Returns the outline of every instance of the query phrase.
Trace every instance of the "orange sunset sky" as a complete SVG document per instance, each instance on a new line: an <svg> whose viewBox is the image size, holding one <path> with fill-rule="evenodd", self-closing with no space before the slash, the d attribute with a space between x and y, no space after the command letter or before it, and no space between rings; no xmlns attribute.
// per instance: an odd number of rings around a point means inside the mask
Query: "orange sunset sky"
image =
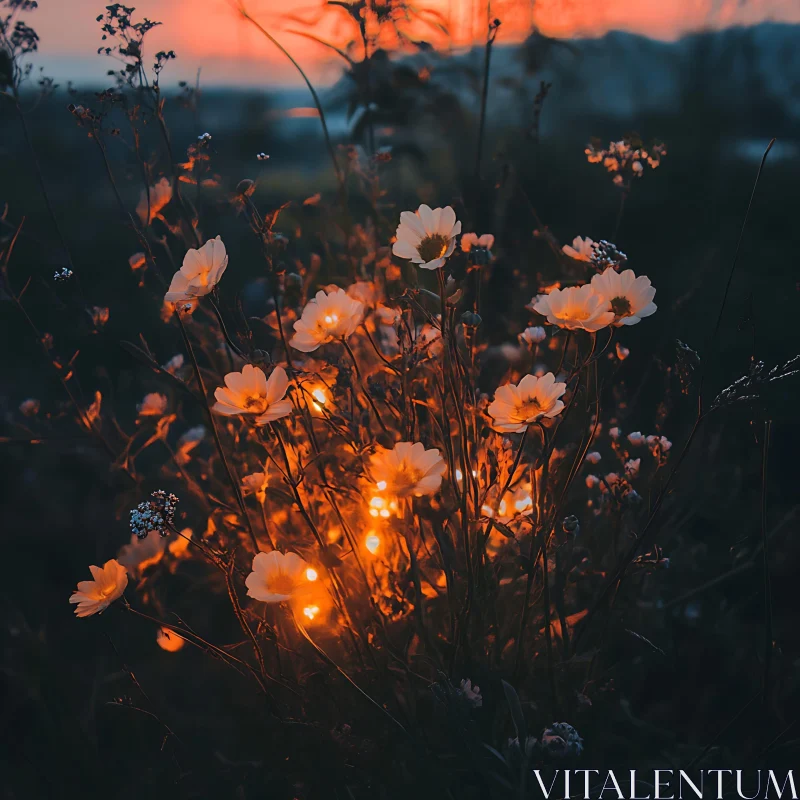
<svg viewBox="0 0 800 800"><path fill-rule="evenodd" d="M800 23L800 0L492 0L490 14L503 20L498 43L520 40L535 23L544 33L557 37L600 36L610 30L624 30L670 41L688 32L768 21ZM164 23L149 35L150 53L162 48L175 50L179 60L170 64L168 78L192 78L200 66L204 85L298 83L296 74L274 47L238 17L230 0L126 0L137 8L136 14ZM28 17L41 36L40 55L36 61L59 80L100 78L112 64L94 54L101 43L97 17L109 0L39 0L39 9ZM339 75L340 65L331 61L330 51L289 31L304 27L291 17L301 17L312 24L303 28L343 46L353 34L345 12L337 8L321 16L322 0L246 0L248 11L284 44L317 82L330 82ZM418 0L418 7L437 11L447 19L451 44L462 47L484 38L488 0ZM417 27L413 33L424 38L427 33Z"/></svg>

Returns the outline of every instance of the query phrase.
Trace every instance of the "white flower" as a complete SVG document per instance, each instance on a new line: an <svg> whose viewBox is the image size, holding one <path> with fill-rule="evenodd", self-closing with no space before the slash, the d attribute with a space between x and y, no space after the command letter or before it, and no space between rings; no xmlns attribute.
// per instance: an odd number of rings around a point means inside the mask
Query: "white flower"
<svg viewBox="0 0 800 800"><path fill-rule="evenodd" d="M137 405L137 409L139 416L163 416L167 408L168 400L166 396L160 393L148 393L143 399L142 403Z"/></svg>
<svg viewBox="0 0 800 800"><path fill-rule="evenodd" d="M424 269L434 270L443 267L446 260L453 252L455 247L455 238L461 231L461 222L456 220L455 211L450 207L432 209L423 203L416 212L405 211L401 213L399 226L396 231L396 239L392 251L395 256L409 260Z"/></svg>
<svg viewBox="0 0 800 800"><path fill-rule="evenodd" d="M524 332L519 337L521 341L527 344L538 344L546 338L546 332L544 328L545 327L537 326L526 328Z"/></svg>
<svg viewBox="0 0 800 800"><path fill-rule="evenodd" d="M551 418L560 414L565 405L561 399L566 390L566 383L556 382L553 373L549 372L540 378L533 375L526 375L517 385L507 384L498 388L495 394L495 398L488 408L489 415L493 418L495 430L512 433L520 433L526 430L528 425L544 417Z"/></svg>
<svg viewBox="0 0 800 800"><path fill-rule="evenodd" d="M266 497L266 488L268 484L268 478L267 473L261 472L255 472L243 477L242 479L243 495L253 494L259 502L263 503Z"/></svg>
<svg viewBox="0 0 800 800"><path fill-rule="evenodd" d="M365 304L351 297L344 290L338 289L328 293L321 290L305 305L300 319L294 323L295 334L290 342L291 346L302 352L312 352L322 345L337 339L347 338L354 333L361 321Z"/></svg>
<svg viewBox="0 0 800 800"><path fill-rule="evenodd" d="M31 417L37 415L40 409L40 401L35 398L28 398L21 403L18 410L25 416Z"/></svg>
<svg viewBox="0 0 800 800"><path fill-rule="evenodd" d="M128 583L127 570L113 558L105 563L102 568L95 566L89 567L94 580L81 581L77 585L77 590L69 597L69 602L77 605L74 613L79 617L86 617L104 611L108 606L122 595Z"/></svg>
<svg viewBox="0 0 800 800"><path fill-rule="evenodd" d="M645 443L645 437L640 431L636 431L629 434L627 438L630 443L635 446L639 446Z"/></svg>
<svg viewBox="0 0 800 800"><path fill-rule="evenodd" d="M132 533L130 543L120 548L117 558L118 562L133 575L159 562L167 545L167 539L152 531L153 535L148 535L144 538L140 538Z"/></svg>
<svg viewBox="0 0 800 800"><path fill-rule="evenodd" d="M630 354L630 349L624 346L617 342L615 348L616 346L616 354L619 360L622 361L626 359Z"/></svg>
<svg viewBox="0 0 800 800"><path fill-rule="evenodd" d="M460 691L462 695L472 707L477 708L482 707L482 698L479 685L473 686L470 679L462 679L460 686Z"/></svg>
<svg viewBox="0 0 800 800"><path fill-rule="evenodd" d="M285 397L288 386L288 377L282 366L275 367L268 380L260 368L246 363L241 372L230 372L225 377L225 387L220 387L215 390L216 403L212 409L216 412L227 416L240 415L255 415L254 423L260 427L290 414L293 408L290 400Z"/></svg>
<svg viewBox="0 0 800 800"><path fill-rule="evenodd" d="M446 467L438 449L426 450L422 443L398 442L392 450L382 448L371 457L370 472L373 479L379 487L393 497L403 498L433 494L439 490Z"/></svg>
<svg viewBox="0 0 800 800"><path fill-rule="evenodd" d="M209 240L199 249L190 249L185 255L181 269L174 274L168 291L165 296L165 303L184 303L208 294L216 287L229 264L225 246L219 235L214 239Z"/></svg>
<svg viewBox="0 0 800 800"><path fill-rule="evenodd" d="M175 354L167 363L163 365L163 369L174 376L184 365L184 358L183 354Z"/></svg>
<svg viewBox="0 0 800 800"><path fill-rule="evenodd" d="M650 435L646 437L646 442L651 451L655 454L659 450L662 454L667 452L671 449L672 444L666 437L654 435Z"/></svg>
<svg viewBox="0 0 800 800"><path fill-rule="evenodd" d="M281 603L299 599L305 594L310 582L307 573L310 567L298 554L290 552L285 554L276 550L267 553L261 552L256 555L252 564L252 570L245 580L248 596L265 603Z"/></svg>
<svg viewBox="0 0 800 800"><path fill-rule="evenodd" d="M462 235L460 244L462 251L468 253L474 248L479 248L489 250L493 247L495 237L491 234L485 234L478 236L474 233L466 233Z"/></svg>
<svg viewBox="0 0 800 800"><path fill-rule="evenodd" d="M149 205L148 202L148 191L142 190L136 212L143 224L147 225L160 214L161 210L169 203L172 197L172 187L170 182L166 177L162 177L157 183L149 188ZM148 206L149 208L149 218L148 215Z"/></svg>
<svg viewBox="0 0 800 800"><path fill-rule="evenodd" d="M597 464L601 459L601 455L598 451L594 451L587 453L585 461L591 464Z"/></svg>
<svg viewBox="0 0 800 800"><path fill-rule="evenodd" d="M613 427L609 429L609 436L614 440L618 440L622 433L619 427Z"/></svg>
<svg viewBox="0 0 800 800"><path fill-rule="evenodd" d="M572 245L564 245L561 250L567 255L574 259L587 262L591 260L594 241L588 237L584 238L579 236L574 238Z"/></svg>
<svg viewBox="0 0 800 800"><path fill-rule="evenodd" d="M635 477L639 474L641 459L637 458L638 459L631 459L625 462L624 466L625 472L628 477Z"/></svg>
<svg viewBox="0 0 800 800"><path fill-rule="evenodd" d="M587 488L591 489L597 486L600 482L599 478L595 475L591 474L587 475L585 481Z"/></svg>
<svg viewBox="0 0 800 800"><path fill-rule="evenodd" d="M596 293L609 303L615 316L612 324L616 326L637 324L642 318L655 314L657 307L653 301L656 291L646 276L636 277L633 271L628 269L620 273L616 272L612 266L602 273L593 277L591 283Z"/></svg>
<svg viewBox="0 0 800 800"><path fill-rule="evenodd" d="M611 324L615 318L607 299L597 294L591 285L552 290L549 294L537 297L533 304L534 310L547 317L550 323L569 330L581 329L591 332L597 331Z"/></svg>

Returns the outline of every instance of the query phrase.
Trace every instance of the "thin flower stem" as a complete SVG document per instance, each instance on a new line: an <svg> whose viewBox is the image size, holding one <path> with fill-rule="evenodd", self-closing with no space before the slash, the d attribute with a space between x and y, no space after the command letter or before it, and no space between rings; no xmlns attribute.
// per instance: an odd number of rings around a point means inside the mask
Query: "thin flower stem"
<svg viewBox="0 0 800 800"><path fill-rule="evenodd" d="M341 340L353 364L354 368L360 387L366 398L372 410L384 433L388 433L388 429L385 424L366 386L362 376L354 353L344 337Z"/></svg>
<svg viewBox="0 0 800 800"><path fill-rule="evenodd" d="M34 148L25 116L19 104L18 90L15 85L13 98L6 94L13 103L20 120L25 142L29 152L39 186L48 212L70 269L74 271L74 267L70 252L56 215L36 152Z"/></svg>
<svg viewBox="0 0 800 800"><path fill-rule="evenodd" d="M292 56L286 48L282 45L259 23L248 13L243 0L237 0L236 9L242 18L251 24L277 48L292 64L301 76L310 92L319 115L327 150L332 163L341 192L344 193L344 177L333 147L323 107L319 97L312 83L297 61Z"/></svg>
<svg viewBox="0 0 800 800"><path fill-rule="evenodd" d="M764 423L762 449L760 517L761 526L763 577L764 607L764 652L763 675L763 701L766 706L769 700L770 676L773 648L773 623L767 526L767 495L768 459L772 421L767 419Z"/></svg>
<svg viewBox="0 0 800 800"><path fill-rule="evenodd" d="M210 293L207 297L212 308L219 323L221 331L229 347L242 359L248 360L242 351L233 341L227 329L220 309L217 303Z"/></svg>
<svg viewBox="0 0 800 800"><path fill-rule="evenodd" d="M239 483L233 472L226 456L225 450L219 437L215 419L209 403L205 386L196 356L183 322L177 309L174 313L188 354L190 358L197 383L202 402L207 414L215 443L222 462L242 515L247 525L248 530L255 553L259 552L260 548L248 514L244 502Z"/></svg>
<svg viewBox="0 0 800 800"><path fill-rule="evenodd" d="M301 635L306 639L323 661L332 667L361 695L373 706L376 708L394 724L397 728L410 738L411 736L403 725L382 705L375 700L356 683L320 646L316 644L300 621L293 615L294 622Z"/></svg>

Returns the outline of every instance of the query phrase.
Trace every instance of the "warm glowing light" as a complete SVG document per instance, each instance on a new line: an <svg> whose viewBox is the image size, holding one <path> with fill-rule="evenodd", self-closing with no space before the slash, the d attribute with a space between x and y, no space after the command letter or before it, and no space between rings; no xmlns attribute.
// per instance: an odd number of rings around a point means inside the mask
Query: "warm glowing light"
<svg viewBox="0 0 800 800"><path fill-rule="evenodd" d="M327 401L327 397L325 393L322 389L316 389L312 391L312 395L319 404L324 405Z"/></svg>
<svg viewBox="0 0 800 800"><path fill-rule="evenodd" d="M372 508L382 509L386 506L386 502L383 497L376 496L371 499L370 504Z"/></svg>
<svg viewBox="0 0 800 800"><path fill-rule="evenodd" d="M455 472L457 481L461 482L463 478L463 474L460 469L456 469Z"/></svg>
<svg viewBox="0 0 800 800"><path fill-rule="evenodd" d="M306 606L303 610L303 614L311 621L319 614L320 610L319 606L315 605Z"/></svg>
<svg viewBox="0 0 800 800"><path fill-rule="evenodd" d="M532 507L532 498L526 495L522 499L516 500L514 504L517 511L520 512Z"/></svg>
<svg viewBox="0 0 800 800"><path fill-rule="evenodd" d="M388 509L381 509L379 513L379 517L386 518L390 517L391 513Z"/></svg>
<svg viewBox="0 0 800 800"><path fill-rule="evenodd" d="M369 533L365 539L365 545L367 549L370 553L375 554L380 546L380 539L378 535L374 533Z"/></svg>
<svg viewBox="0 0 800 800"><path fill-rule="evenodd" d="M382 491L386 489L387 487L387 482L383 480L377 482L376 486L377 486L378 490Z"/></svg>
<svg viewBox="0 0 800 800"><path fill-rule="evenodd" d="M306 577L308 581L314 581L317 579L318 575L317 571L310 566L306 571Z"/></svg>

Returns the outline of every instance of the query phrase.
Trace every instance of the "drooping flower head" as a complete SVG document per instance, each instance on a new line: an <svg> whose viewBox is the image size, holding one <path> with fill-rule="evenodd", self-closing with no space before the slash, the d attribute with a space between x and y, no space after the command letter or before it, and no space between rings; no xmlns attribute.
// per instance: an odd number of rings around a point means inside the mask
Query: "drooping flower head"
<svg viewBox="0 0 800 800"><path fill-rule="evenodd" d="M633 271L629 269L619 273L612 267L608 267L602 274L595 275L592 279L591 284L595 292L606 300L614 314L613 326L633 325L656 312L657 306L653 301L656 291L646 276L636 277Z"/></svg>
<svg viewBox="0 0 800 800"><path fill-rule="evenodd" d="M69 602L77 605L74 613L79 617L87 617L103 611L123 594L128 582L127 570L117 560L111 559L105 563L102 568L95 566L89 567L94 580L81 581L77 585L77 590L69 597Z"/></svg>
<svg viewBox="0 0 800 800"><path fill-rule="evenodd" d="M308 302L304 308L300 319L294 323L295 333L289 345L302 352L312 352L322 345L337 339L346 338L353 334L361 321L365 304L351 297L343 290L337 289L329 293L321 289L313 299Z"/></svg>
<svg viewBox="0 0 800 800"><path fill-rule="evenodd" d="M446 260L453 252L455 247L455 238L461 231L461 222L456 220L455 211L450 207L432 209L423 203L416 212L403 211L400 216L400 223L396 231L396 240L393 246L393 255L407 259L425 269L433 270L443 267Z"/></svg>
<svg viewBox="0 0 800 800"><path fill-rule="evenodd" d="M426 450L422 443L398 442L393 449L382 449L371 456L370 472L379 489L394 497L403 498L433 494L439 490L446 467L438 449Z"/></svg>
<svg viewBox="0 0 800 800"><path fill-rule="evenodd" d="M308 597L311 583L308 563L295 553L282 553L276 549L268 553L260 552L254 558L251 572L245 580L248 596L265 603L275 603L301 601ZM314 581L317 573L312 570Z"/></svg>
<svg viewBox="0 0 800 800"><path fill-rule="evenodd" d="M615 318L607 300L595 292L590 283L583 286L555 289L548 294L539 296L533 303L534 310L547 317L550 323L569 330L582 329L591 332L597 331L611 324Z"/></svg>
<svg viewBox="0 0 800 800"><path fill-rule="evenodd" d="M571 258L581 261L591 261L594 241L588 237L583 238L579 236L573 239L572 246L566 245L562 246L562 251Z"/></svg>
<svg viewBox="0 0 800 800"><path fill-rule="evenodd" d="M550 372L539 378L533 375L527 375L517 384L507 384L498 388L495 394L495 398L488 408L488 412L494 421L494 428L499 431L513 433L520 433L525 431L529 425L544 417L551 418L559 415L565 406L561 398L566 390L566 384L555 380L555 376Z"/></svg>
<svg viewBox="0 0 800 800"><path fill-rule="evenodd" d="M284 369L279 366L275 368L268 379L260 368L246 363L241 372L229 372L225 377L225 387L220 387L215 390L216 402L212 410L226 416L242 415L253 416L255 425L262 426L290 414L293 407L290 399L285 397L288 386L288 378Z"/></svg>
<svg viewBox="0 0 800 800"><path fill-rule="evenodd" d="M208 294L212 291L219 282L228 264L228 258L225 246L219 235L214 239L208 240L200 249L190 249L185 255L182 266L179 271L174 274L168 291L165 296L165 302L170 303L184 303Z"/></svg>

